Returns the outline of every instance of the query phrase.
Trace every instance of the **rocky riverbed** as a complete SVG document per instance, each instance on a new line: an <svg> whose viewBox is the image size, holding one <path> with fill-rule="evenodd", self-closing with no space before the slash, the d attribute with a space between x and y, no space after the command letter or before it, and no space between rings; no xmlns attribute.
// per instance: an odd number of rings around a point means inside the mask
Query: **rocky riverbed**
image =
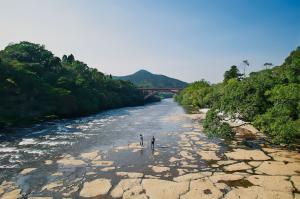
<svg viewBox="0 0 300 199"><path fill-rule="evenodd" d="M0 187L0 198L102 198L171 199L178 198L182 199L223 198L229 199L242 198L262 198L266 199L279 198L289 199L300 198L300 156L299 152L268 145L261 136L248 138L239 135L236 140L228 141L218 139L210 140L202 132L202 127L199 123L199 119L203 118L204 114L186 114L180 111L175 113L162 116L156 119L162 126L164 123L181 125L180 131L168 131L161 134L165 141L161 143L158 138L154 151L150 147L148 142L143 148L136 141L125 145L116 145L106 150L91 146L75 153L67 150L54 158L45 159L41 162L28 167L19 168L15 175L2 181Z"/></svg>

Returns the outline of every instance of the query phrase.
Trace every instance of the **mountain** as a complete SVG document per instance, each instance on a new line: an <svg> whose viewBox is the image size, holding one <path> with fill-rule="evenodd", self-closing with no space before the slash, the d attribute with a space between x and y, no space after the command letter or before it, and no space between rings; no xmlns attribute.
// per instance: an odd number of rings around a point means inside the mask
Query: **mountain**
<svg viewBox="0 0 300 199"><path fill-rule="evenodd" d="M159 88L183 88L187 86L189 84L188 83L181 81L177 79L171 78L164 75L154 74L148 71L144 70L140 70L135 73L127 76L114 76L115 79L127 80L140 87L144 87L148 88L152 87Z"/></svg>

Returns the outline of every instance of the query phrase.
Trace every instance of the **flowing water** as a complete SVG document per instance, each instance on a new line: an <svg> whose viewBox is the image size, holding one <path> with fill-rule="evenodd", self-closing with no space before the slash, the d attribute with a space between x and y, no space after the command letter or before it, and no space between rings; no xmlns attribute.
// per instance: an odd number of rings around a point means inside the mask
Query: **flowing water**
<svg viewBox="0 0 300 199"><path fill-rule="evenodd" d="M85 182L100 178L110 179L113 188L119 182L121 178L116 172L140 172L145 176L167 180L171 180L175 177L180 175L179 169L184 169L186 173L204 171L216 172L223 171L223 166L216 164L219 157L224 158L224 152L231 150L229 146L220 140L208 140L202 132L196 119L185 114L184 110L171 99L151 104L145 106L124 108L107 111L91 116L74 119L61 120L37 125L33 127L19 130L14 133L2 134L0 138L0 183L6 192L16 189L20 190L22 197L37 196L51 196L55 198L67 197L78 198ZM200 148L194 147L192 143L213 151L212 158L200 158L196 153ZM144 135L144 148L138 146L140 133ZM156 139L154 151L150 147L150 141L153 135ZM96 156L86 158L83 153L97 152ZM252 184L244 181L236 182L246 187ZM181 162L171 161L174 157L181 158ZM153 170L153 165L157 165L160 171ZM254 169L249 168L247 172L254 173ZM111 198L108 192L105 197ZM187 138L192 139L188 143ZM214 154L220 156L215 158ZM0 198L2 193L0 188ZM196 137L193 133L197 133Z"/></svg>

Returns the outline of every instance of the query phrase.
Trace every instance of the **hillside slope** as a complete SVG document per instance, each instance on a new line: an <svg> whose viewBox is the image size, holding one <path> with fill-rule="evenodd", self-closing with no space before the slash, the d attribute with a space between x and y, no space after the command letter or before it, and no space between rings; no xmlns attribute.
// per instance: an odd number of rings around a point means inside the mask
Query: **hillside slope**
<svg viewBox="0 0 300 199"><path fill-rule="evenodd" d="M183 88L187 86L188 84L185 82L172 78L168 77L164 75L153 74L145 70L140 70L135 73L127 76L120 76L118 77L116 76L113 78L123 80L127 80L131 82L139 87L145 87L150 88L148 87L165 88L175 87L178 88Z"/></svg>

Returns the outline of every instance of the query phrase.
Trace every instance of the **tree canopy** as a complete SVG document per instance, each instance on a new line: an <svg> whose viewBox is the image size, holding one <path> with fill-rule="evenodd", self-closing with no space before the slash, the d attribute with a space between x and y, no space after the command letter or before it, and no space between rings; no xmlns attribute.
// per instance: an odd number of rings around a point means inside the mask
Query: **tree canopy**
<svg viewBox="0 0 300 199"><path fill-rule="evenodd" d="M0 127L14 126L21 124L29 124L33 122L46 120L52 118L71 117L89 114L107 109L128 106L140 105L144 103L143 95L134 85L127 81L117 80L113 80L110 75L105 75L97 70L89 67L84 63L75 59L73 55L64 55L61 59L55 56L42 45L30 43L25 41L15 44L10 44L4 50L0 51Z"/></svg>
<svg viewBox="0 0 300 199"><path fill-rule="evenodd" d="M233 117L237 116L244 120L251 122L258 128L270 136L275 143L292 143L296 138L300 138L300 46L287 57L282 65L252 73L246 78L240 78L240 74L236 66L232 66L224 75L224 82L217 84L200 83L201 86L195 86L198 82L193 83L185 89L175 98L180 104L193 106L199 108L211 108L209 115L204 126L208 133L215 132L214 134L218 135L222 129L228 138L232 136L229 130L222 124L221 120L216 118L220 112L228 116ZM211 129L216 122L224 127Z"/></svg>

